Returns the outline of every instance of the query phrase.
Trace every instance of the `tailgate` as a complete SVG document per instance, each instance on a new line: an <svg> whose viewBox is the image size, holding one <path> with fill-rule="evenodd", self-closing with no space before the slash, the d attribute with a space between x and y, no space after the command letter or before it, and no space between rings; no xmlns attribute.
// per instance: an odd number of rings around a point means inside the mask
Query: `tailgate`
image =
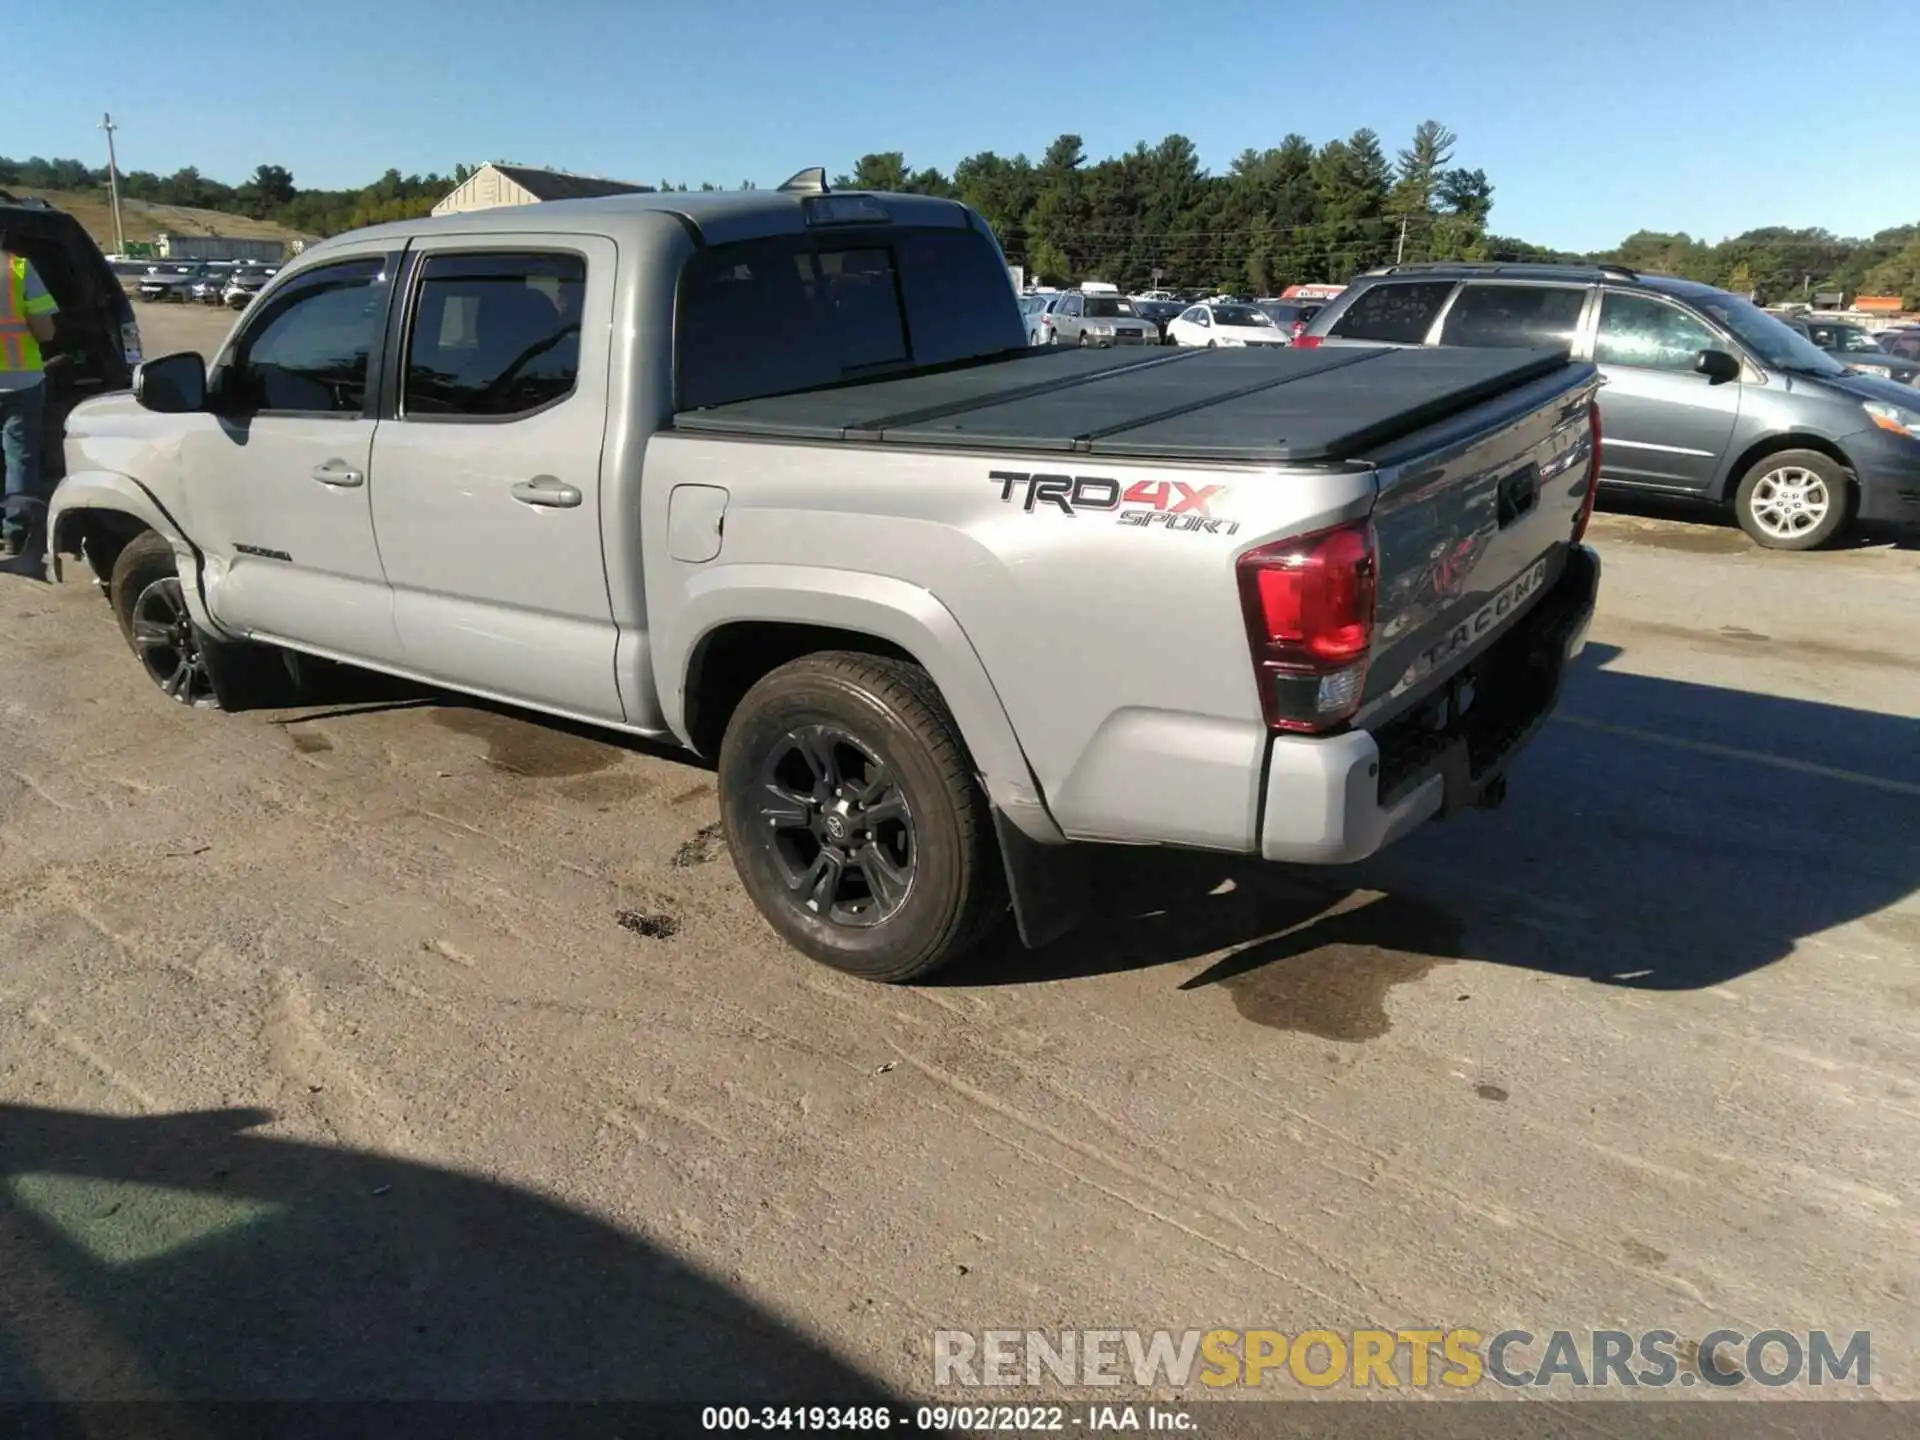
<svg viewBox="0 0 1920 1440"><path fill-rule="evenodd" d="M1466 665L1541 599L1561 576L1588 483L1592 446L1587 413L1599 381L1591 365L1571 365L1376 456L1379 490L1373 520L1380 550L1375 642L1357 725L1372 729L1423 698Z"/></svg>

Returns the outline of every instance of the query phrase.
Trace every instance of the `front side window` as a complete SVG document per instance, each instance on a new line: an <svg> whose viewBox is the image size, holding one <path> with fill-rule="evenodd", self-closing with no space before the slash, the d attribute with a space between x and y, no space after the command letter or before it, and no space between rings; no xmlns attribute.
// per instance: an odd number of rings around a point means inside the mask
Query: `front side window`
<svg viewBox="0 0 1920 1440"><path fill-rule="evenodd" d="M1418 282L1377 284L1361 293L1328 331L1337 338L1400 344L1420 344L1453 287L1453 281Z"/></svg>
<svg viewBox="0 0 1920 1440"><path fill-rule="evenodd" d="M1629 365L1676 371L1692 371L1700 350L1723 348L1720 340L1703 322L1675 306L1647 296L1608 290L1603 297L1594 355L1597 363Z"/></svg>
<svg viewBox="0 0 1920 1440"><path fill-rule="evenodd" d="M586 263L580 255L563 253L435 254L424 261L405 354L402 411L407 418L461 417L498 419L531 413L556 403L573 392L578 375Z"/></svg>
<svg viewBox="0 0 1920 1440"><path fill-rule="evenodd" d="M1026 349L1027 336L996 245L975 229L901 228L820 231L710 246L690 259L681 281L677 318L679 406L688 410Z"/></svg>
<svg viewBox="0 0 1920 1440"><path fill-rule="evenodd" d="M279 292L240 338L220 385L221 404L237 411L359 415L364 408L370 358L384 319L387 284L383 260L371 258L318 267Z"/></svg>
<svg viewBox="0 0 1920 1440"><path fill-rule="evenodd" d="M1438 342L1443 345L1473 347L1572 347L1588 291L1579 287L1471 283L1464 287L1449 311Z"/></svg>

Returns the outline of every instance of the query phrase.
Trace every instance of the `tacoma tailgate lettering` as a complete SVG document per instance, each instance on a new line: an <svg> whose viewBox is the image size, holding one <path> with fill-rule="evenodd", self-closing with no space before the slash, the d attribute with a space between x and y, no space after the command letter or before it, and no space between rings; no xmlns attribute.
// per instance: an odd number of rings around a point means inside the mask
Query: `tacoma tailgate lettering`
<svg viewBox="0 0 1920 1440"><path fill-rule="evenodd" d="M1543 556L1505 586L1468 618L1453 626L1442 639L1423 652L1395 686L1393 694L1401 694L1500 626L1544 585L1549 569L1548 557Z"/></svg>

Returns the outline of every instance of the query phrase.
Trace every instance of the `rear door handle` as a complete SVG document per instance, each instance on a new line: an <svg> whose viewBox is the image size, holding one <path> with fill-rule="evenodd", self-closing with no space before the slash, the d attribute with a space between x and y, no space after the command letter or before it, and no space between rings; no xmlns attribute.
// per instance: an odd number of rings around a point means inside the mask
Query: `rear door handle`
<svg viewBox="0 0 1920 1440"><path fill-rule="evenodd" d="M581 505L583 496L580 490L548 476L543 476L530 480L518 482L511 487L511 493L516 500L529 505L550 508L572 508Z"/></svg>
<svg viewBox="0 0 1920 1440"><path fill-rule="evenodd" d="M356 487L363 484L365 477L362 471L354 469L339 461L328 461L316 467L311 473L313 479L327 485L344 488Z"/></svg>

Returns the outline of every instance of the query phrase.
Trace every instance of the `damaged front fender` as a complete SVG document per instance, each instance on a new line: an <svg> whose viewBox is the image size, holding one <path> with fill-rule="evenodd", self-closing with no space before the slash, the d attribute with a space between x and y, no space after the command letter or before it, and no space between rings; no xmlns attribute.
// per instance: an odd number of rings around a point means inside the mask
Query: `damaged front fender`
<svg viewBox="0 0 1920 1440"><path fill-rule="evenodd" d="M200 581L202 555L168 510L137 480L114 471L71 471L57 486L46 511L46 578L56 583L64 579L63 557L82 557L85 539L96 520L114 517L109 523L151 530L165 537L174 550L187 605L196 623L215 635L225 634L207 611ZM96 572L96 579L104 588L110 576Z"/></svg>

